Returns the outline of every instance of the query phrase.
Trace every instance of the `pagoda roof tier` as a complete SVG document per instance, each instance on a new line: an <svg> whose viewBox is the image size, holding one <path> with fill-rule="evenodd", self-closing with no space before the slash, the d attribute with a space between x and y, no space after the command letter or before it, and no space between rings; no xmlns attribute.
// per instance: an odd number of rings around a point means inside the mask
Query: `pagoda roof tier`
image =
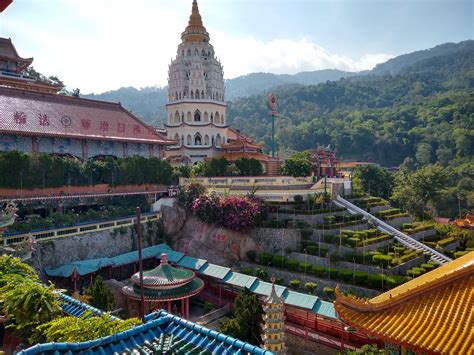
<svg viewBox="0 0 474 355"><path fill-rule="evenodd" d="M160 302L173 301L188 298L193 296L201 292L204 287L204 283L201 279L196 277L191 281L181 286L176 288L164 289L157 289L143 288L145 301L152 302ZM128 297L135 300L140 300L140 287L135 284L131 286L124 286L121 291Z"/></svg>
<svg viewBox="0 0 474 355"><path fill-rule="evenodd" d="M14 74L2 72L0 70L0 87L7 87L21 89L31 90L49 93L56 93L63 88L63 86L50 84L39 80L34 80L29 77L25 76L21 74Z"/></svg>
<svg viewBox="0 0 474 355"><path fill-rule="evenodd" d="M18 65L17 72L20 72L26 69L33 62L33 58L23 58L19 56L17 51L10 38L0 38L0 59L3 59L16 62Z"/></svg>
<svg viewBox="0 0 474 355"><path fill-rule="evenodd" d="M188 269L182 269L176 268L168 264L168 256L165 254L161 254L161 264L157 267L151 270L143 272L143 286L148 289L161 290L178 288L192 281L195 277L195 272ZM135 285L140 285L140 278L138 272L131 276L131 282Z"/></svg>
<svg viewBox="0 0 474 355"><path fill-rule="evenodd" d="M244 150L248 148L252 149L256 149L258 150L262 149L263 145L255 143L252 143L244 139L238 139L240 140L233 141L227 144L222 144L221 147L228 150L233 149L244 149Z"/></svg>
<svg viewBox="0 0 474 355"><path fill-rule="evenodd" d="M0 87L0 134L7 134L69 138L96 140L106 140L150 144L169 145L175 142L165 138L125 109L120 104L47 93L11 88Z"/></svg>
<svg viewBox="0 0 474 355"><path fill-rule="evenodd" d="M192 42L192 43L199 42L209 42L210 39L209 34L203 24L201 16L199 12L198 5L196 0L194 0L192 6L192 13L189 20L188 25L185 30L181 35L182 41L187 43Z"/></svg>
<svg viewBox="0 0 474 355"><path fill-rule="evenodd" d="M370 336L399 344L416 351L427 353L448 353L463 354L474 353L474 334L471 329L474 319L472 309L474 301L474 251L451 262L367 301L363 301L349 296L344 296L336 287L336 295L335 308L341 319L355 329Z"/></svg>
<svg viewBox="0 0 474 355"><path fill-rule="evenodd" d="M241 158L252 158L256 159L260 161L267 161L271 159L271 157L262 153L254 152L240 152L236 153L224 153L217 156L214 158L220 158L225 157L228 161L233 162Z"/></svg>

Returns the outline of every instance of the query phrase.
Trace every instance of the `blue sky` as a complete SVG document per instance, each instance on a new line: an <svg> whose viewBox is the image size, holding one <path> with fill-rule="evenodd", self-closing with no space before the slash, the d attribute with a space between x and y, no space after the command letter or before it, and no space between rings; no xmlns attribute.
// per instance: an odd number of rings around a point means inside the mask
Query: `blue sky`
<svg viewBox="0 0 474 355"><path fill-rule="evenodd" d="M474 38L474 2L453 0L370 0L322 0L199 0L200 11L218 56L224 65L225 77L230 78L256 71L293 74L300 71L333 68L352 71L364 70L395 56L447 42L456 42ZM141 87L166 84L168 64L175 53L190 14L191 0L16 0L0 17L0 37L11 37L22 56L34 56L34 68L48 75L58 75L70 87L80 87L82 92L101 92L125 86Z"/></svg>

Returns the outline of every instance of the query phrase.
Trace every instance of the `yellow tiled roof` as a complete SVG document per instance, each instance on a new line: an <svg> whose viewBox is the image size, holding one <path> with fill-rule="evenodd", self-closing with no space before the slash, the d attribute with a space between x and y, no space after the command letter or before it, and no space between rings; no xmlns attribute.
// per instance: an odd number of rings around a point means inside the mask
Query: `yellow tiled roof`
<svg viewBox="0 0 474 355"><path fill-rule="evenodd" d="M474 354L474 320L473 316L474 302L474 252L466 255L370 300L365 302L344 296L339 292L334 303L337 312L342 320L362 333L403 345L416 351L429 352L445 354Z"/></svg>

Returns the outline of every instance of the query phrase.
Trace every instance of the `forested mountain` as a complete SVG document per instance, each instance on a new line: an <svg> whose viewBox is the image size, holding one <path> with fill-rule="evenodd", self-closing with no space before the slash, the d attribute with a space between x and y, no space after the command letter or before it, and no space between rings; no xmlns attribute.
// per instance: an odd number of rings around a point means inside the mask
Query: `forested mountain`
<svg viewBox="0 0 474 355"><path fill-rule="evenodd" d="M334 69L328 69L324 70L297 73L296 75L264 73L253 73L232 79L226 80L225 84L226 90L226 96L229 102L241 97L246 97L260 93L271 88L288 84L293 84L314 85L328 81L338 80L344 77L349 77L357 75L356 73L342 71Z"/></svg>
<svg viewBox="0 0 474 355"><path fill-rule="evenodd" d="M458 51L425 59L405 68L397 75L367 75L311 86L300 85L281 87L273 90L279 98L280 116L277 121L277 141L280 151L299 151L311 148L318 144L331 145L336 148L340 156L353 159L374 161L386 165L398 165L407 157L415 157L422 163L440 162L445 164L453 159L468 159L473 155L474 130L474 48L472 40L469 45L461 44ZM267 92L247 98L243 98L229 104L228 116L230 124L246 134L250 134L270 147L271 127L267 105Z"/></svg>

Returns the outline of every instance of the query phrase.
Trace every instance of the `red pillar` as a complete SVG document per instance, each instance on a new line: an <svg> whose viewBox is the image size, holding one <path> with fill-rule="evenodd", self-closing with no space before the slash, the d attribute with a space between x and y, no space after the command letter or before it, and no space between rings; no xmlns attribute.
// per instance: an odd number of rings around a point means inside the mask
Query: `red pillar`
<svg viewBox="0 0 474 355"><path fill-rule="evenodd" d="M343 351L344 347L344 326L342 322L341 323L341 348Z"/></svg>
<svg viewBox="0 0 474 355"><path fill-rule="evenodd" d="M186 314L185 319L188 320L189 320L189 298L186 298L185 305L186 310Z"/></svg>
<svg viewBox="0 0 474 355"><path fill-rule="evenodd" d="M222 300L222 286L223 285L219 284L219 306L221 306Z"/></svg>
<svg viewBox="0 0 474 355"><path fill-rule="evenodd" d="M183 317L184 317L185 311L185 300L183 299L181 299L180 310L180 316Z"/></svg>
<svg viewBox="0 0 474 355"><path fill-rule="evenodd" d="M168 313L171 313L171 303L169 300L167 303L167 309Z"/></svg>

